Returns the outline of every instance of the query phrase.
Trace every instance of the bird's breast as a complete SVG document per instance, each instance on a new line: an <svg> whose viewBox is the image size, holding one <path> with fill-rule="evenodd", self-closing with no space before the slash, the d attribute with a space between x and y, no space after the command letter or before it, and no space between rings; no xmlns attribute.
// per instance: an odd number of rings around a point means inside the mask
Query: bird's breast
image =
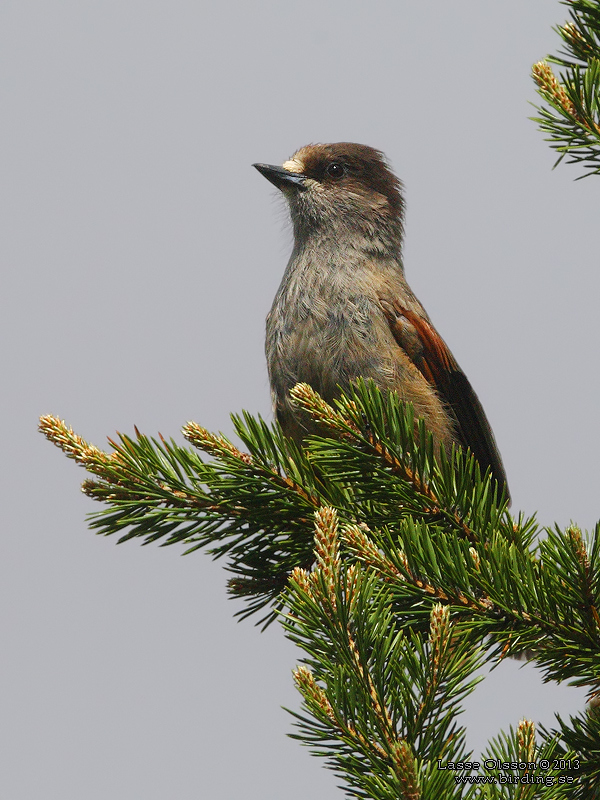
<svg viewBox="0 0 600 800"><path fill-rule="evenodd" d="M275 398L285 396L297 382L307 382L329 401L336 395L338 385L345 387L358 376L372 377L380 383L381 372L389 371L390 331L376 297L355 273L350 279L339 271L323 269L313 280L284 280L267 321L266 352L272 388Z"/></svg>

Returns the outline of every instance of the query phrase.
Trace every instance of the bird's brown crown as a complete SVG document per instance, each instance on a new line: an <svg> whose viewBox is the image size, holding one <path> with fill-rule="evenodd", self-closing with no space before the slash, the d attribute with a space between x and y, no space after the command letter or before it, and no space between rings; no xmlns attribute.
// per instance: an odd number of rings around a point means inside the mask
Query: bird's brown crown
<svg viewBox="0 0 600 800"><path fill-rule="evenodd" d="M363 198L372 206L377 205L379 211L398 217L402 216L403 204L401 193L401 183L390 169L382 152L366 145L347 142L327 144L312 144L302 147L283 165L284 169L301 174L316 182L324 192L357 196Z"/></svg>

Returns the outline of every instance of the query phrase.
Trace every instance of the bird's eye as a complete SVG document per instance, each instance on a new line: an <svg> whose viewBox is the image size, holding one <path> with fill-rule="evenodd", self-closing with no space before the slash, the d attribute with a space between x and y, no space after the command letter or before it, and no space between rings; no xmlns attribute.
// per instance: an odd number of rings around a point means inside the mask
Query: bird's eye
<svg viewBox="0 0 600 800"><path fill-rule="evenodd" d="M338 179L344 176L346 172L346 169L344 165L337 162L333 162L327 166L326 171L329 176L333 178Z"/></svg>

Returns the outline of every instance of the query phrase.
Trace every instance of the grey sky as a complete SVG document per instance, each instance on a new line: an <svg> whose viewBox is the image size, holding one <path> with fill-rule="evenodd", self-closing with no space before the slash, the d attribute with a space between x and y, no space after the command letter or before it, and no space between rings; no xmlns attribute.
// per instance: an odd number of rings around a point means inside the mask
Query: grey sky
<svg viewBox="0 0 600 800"><path fill-rule="evenodd" d="M99 539L86 529L85 513L98 509L77 491L84 474L35 432L38 415L56 413L98 446L117 430L175 435L187 419L230 433L229 411L270 412L263 346L264 320L288 257L291 236L274 189L249 165L256 161L279 163L308 141L358 141L382 148L405 183L407 200L406 276L473 384L489 416L507 469L515 511L538 512L541 523L594 525L599 513L598 219L599 178L576 182L577 168L562 166L552 173L553 154L528 118L534 97L530 65L558 45L551 26L566 19L567 10L555 0L430 0L195 2L179 0L5 0L0 7L2 300L2 360L4 421L2 575L2 691L0 695L0 794L8 800L131 800L341 797L335 778L286 735L292 720L279 706L299 707L290 672L299 656L274 625L266 634L231 619L238 606L225 598L226 572L203 555ZM466 716L471 746L479 753L487 737L525 716L551 724L553 711L572 714L584 705L581 691L542 684L535 669L503 663L472 698Z"/></svg>

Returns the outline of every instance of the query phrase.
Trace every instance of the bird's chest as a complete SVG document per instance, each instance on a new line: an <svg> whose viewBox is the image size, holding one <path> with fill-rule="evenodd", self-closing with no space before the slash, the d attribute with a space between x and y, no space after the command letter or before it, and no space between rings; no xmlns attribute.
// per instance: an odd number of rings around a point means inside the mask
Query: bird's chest
<svg viewBox="0 0 600 800"><path fill-rule="evenodd" d="M281 287L267 321L267 358L272 385L276 392L286 393L298 382L308 382L327 399L333 397L338 385L345 386L358 375L369 376L376 372L381 311L356 276L352 282L339 275L330 274L316 280L298 282L292 281Z"/></svg>

